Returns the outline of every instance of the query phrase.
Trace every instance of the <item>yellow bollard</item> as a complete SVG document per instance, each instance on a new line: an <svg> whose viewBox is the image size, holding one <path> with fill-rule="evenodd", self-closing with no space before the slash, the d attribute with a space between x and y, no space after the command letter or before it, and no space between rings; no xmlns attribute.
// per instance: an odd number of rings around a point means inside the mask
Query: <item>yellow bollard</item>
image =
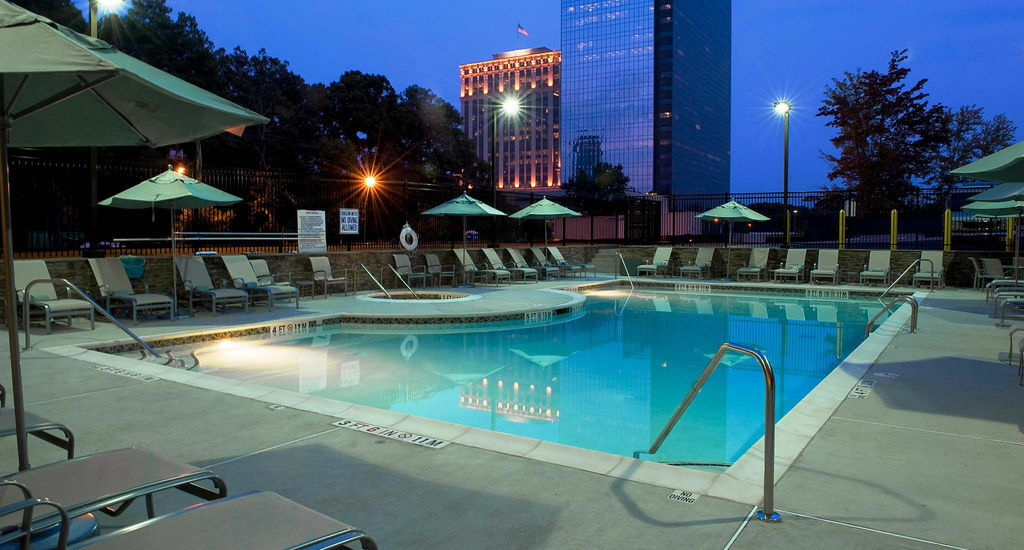
<svg viewBox="0 0 1024 550"><path fill-rule="evenodd" d="M896 209L892 209L890 216L890 250L897 250L897 244L898 232L897 228L898 220L898 214Z"/></svg>
<svg viewBox="0 0 1024 550"><path fill-rule="evenodd" d="M944 213L943 222L944 220L943 243L943 250L947 251L951 250L951 210L947 208Z"/></svg>
<svg viewBox="0 0 1024 550"><path fill-rule="evenodd" d="M846 215L844 210L840 210L839 215L839 225L838 248L840 250L845 250L846 230Z"/></svg>
<svg viewBox="0 0 1024 550"><path fill-rule="evenodd" d="M1005 249L1005 251L1009 253L1014 251L1014 246L1013 239L1015 219L1011 218L1007 218L1006 221Z"/></svg>

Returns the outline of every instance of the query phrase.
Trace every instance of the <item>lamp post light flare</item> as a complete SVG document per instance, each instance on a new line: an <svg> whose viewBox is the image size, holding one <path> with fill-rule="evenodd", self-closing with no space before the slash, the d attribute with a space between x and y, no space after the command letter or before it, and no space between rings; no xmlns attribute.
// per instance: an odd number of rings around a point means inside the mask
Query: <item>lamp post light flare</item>
<svg viewBox="0 0 1024 550"><path fill-rule="evenodd" d="M364 186L368 188L373 188L377 185L377 180L375 176L371 175L364 177L363 182Z"/></svg>
<svg viewBox="0 0 1024 550"><path fill-rule="evenodd" d="M498 118L499 110L507 117L513 120L517 118L521 110L521 103L519 98L514 95L507 95L504 99L491 105L492 118L490 152L490 165L491 171L490 176L492 191L492 206L497 206L497 156L496 152L497 146ZM497 248L498 244L498 222L497 217L493 217L492 246Z"/></svg>
<svg viewBox="0 0 1024 550"><path fill-rule="evenodd" d="M784 150L783 183L783 196L785 215L785 242L787 249L790 245L791 239L791 219L788 196L788 156L789 142L789 115L792 107L789 101L776 101L773 106L775 113L784 118Z"/></svg>

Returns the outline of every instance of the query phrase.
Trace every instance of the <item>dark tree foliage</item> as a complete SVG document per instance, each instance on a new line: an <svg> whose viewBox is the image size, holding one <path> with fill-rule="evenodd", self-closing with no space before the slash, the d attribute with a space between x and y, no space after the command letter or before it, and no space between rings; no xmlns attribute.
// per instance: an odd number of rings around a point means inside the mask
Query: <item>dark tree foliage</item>
<svg viewBox="0 0 1024 550"><path fill-rule="evenodd" d="M602 205L607 205L614 199L619 199L625 196L630 189L628 176L624 175L622 164L611 165L605 162L598 162L593 169L593 176L588 175L584 170L579 170L577 174L569 179L563 187L570 198L570 203L577 208L582 208L590 212L603 209Z"/></svg>
<svg viewBox="0 0 1024 550"><path fill-rule="evenodd" d="M907 59L906 50L893 51L886 71L846 72L842 78L835 78L825 91L825 97L816 115L830 119L826 124L837 130L837 135L830 140L839 153L821 153L831 166L828 178L858 193L865 207L882 210L900 207L913 191L915 183L928 177L939 149L948 143L946 110L941 104L929 105L924 88L927 78L911 83L906 82L911 70L902 64Z"/></svg>
<svg viewBox="0 0 1024 550"><path fill-rule="evenodd" d="M73 4L72 0L13 0L12 3L71 28L77 32L88 33L88 23L82 12Z"/></svg>
<svg viewBox="0 0 1024 550"><path fill-rule="evenodd" d="M945 110L945 130L948 136L948 142L937 151L931 172L926 180L929 185L948 193L956 183L963 182L965 178L949 175L950 171L1011 145L1015 142L1016 126L1003 114L999 113L986 121L982 108L976 105L961 106L957 111Z"/></svg>

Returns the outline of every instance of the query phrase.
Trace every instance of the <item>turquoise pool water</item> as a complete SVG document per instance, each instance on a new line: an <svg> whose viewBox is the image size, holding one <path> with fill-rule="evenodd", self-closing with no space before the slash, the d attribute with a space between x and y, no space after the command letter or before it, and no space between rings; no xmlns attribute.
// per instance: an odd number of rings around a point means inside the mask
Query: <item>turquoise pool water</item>
<svg viewBox="0 0 1024 550"><path fill-rule="evenodd" d="M335 329L286 340L223 342L197 350L204 372L263 385L627 456L649 446L717 348L725 341L756 347L766 353L775 370L777 382L776 413L780 419L863 340L865 323L882 307L877 302L814 300L790 296L701 295L611 290L589 294L584 317L544 326L520 326L453 333L362 334ZM763 374L754 359L729 354L653 460L677 462L732 463L763 435Z"/></svg>

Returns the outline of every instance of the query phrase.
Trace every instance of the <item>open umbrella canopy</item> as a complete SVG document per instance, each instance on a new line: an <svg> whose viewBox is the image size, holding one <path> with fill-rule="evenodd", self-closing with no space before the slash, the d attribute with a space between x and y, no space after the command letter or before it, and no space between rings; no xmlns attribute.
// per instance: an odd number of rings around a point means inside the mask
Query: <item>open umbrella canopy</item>
<svg viewBox="0 0 1024 550"><path fill-rule="evenodd" d="M505 213L463 193L461 196L452 199L423 212L424 215L450 216L506 216Z"/></svg>
<svg viewBox="0 0 1024 550"><path fill-rule="evenodd" d="M696 216L696 218L704 220L712 220L716 219L733 222L755 222L768 221L769 218L745 206L734 201L730 201Z"/></svg>
<svg viewBox="0 0 1024 550"><path fill-rule="evenodd" d="M953 175L995 182L1024 182L1024 140L950 172ZM997 200L997 194L993 194L993 199L971 199L978 200ZM1002 199L1010 198L1003 195Z"/></svg>
<svg viewBox="0 0 1024 550"><path fill-rule="evenodd" d="M1 110L11 117L10 147L53 147L146 145L154 147L197 140L229 130L237 134L247 125L266 123L264 117L122 53L106 42L83 35L10 3L0 0L0 81Z"/></svg>
<svg viewBox="0 0 1024 550"><path fill-rule="evenodd" d="M231 205L241 201L241 198L168 169L164 172L100 202L99 205L127 209L139 209L156 207L165 208L184 209Z"/></svg>
<svg viewBox="0 0 1024 550"><path fill-rule="evenodd" d="M1004 201L980 201L969 203L963 206L962 210L981 216L992 217L1013 217L1024 213L1024 200L1008 200Z"/></svg>
<svg viewBox="0 0 1024 550"><path fill-rule="evenodd" d="M581 214L543 197L542 199L508 216L513 219L530 220L547 220L581 216Z"/></svg>

